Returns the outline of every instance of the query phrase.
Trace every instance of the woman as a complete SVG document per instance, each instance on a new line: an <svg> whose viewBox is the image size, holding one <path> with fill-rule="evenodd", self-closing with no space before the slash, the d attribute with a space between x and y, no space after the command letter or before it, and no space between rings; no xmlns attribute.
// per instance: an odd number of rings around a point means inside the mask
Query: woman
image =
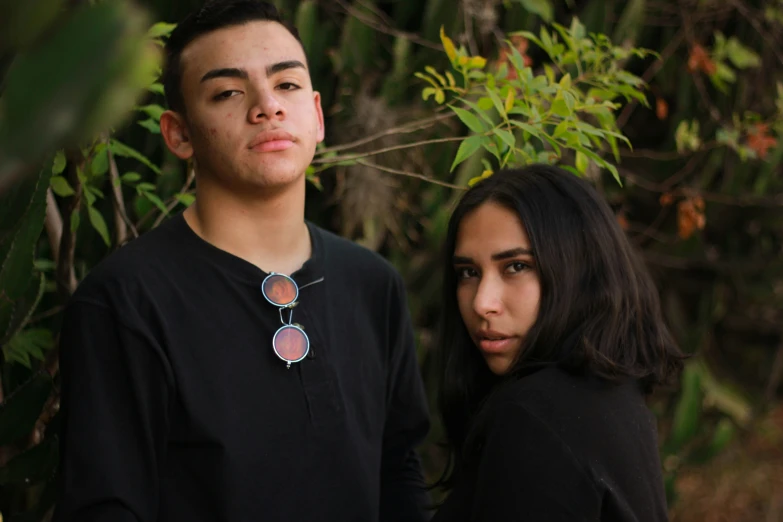
<svg viewBox="0 0 783 522"><path fill-rule="evenodd" d="M439 402L451 463L439 484L452 491L432 522L475 521L655 521L668 520L658 453L655 420L645 405L644 395L679 371L683 359L663 321L655 286L629 244L609 207L588 183L557 167L534 165L520 170L501 171L476 185L464 195L451 217L447 238Z"/></svg>

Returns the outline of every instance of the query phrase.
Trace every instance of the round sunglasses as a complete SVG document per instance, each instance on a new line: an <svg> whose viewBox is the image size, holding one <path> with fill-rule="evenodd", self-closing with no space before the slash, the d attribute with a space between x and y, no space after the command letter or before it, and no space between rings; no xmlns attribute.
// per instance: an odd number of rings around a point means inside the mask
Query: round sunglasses
<svg viewBox="0 0 783 522"><path fill-rule="evenodd" d="M278 308L282 325L273 335L272 346L275 353L279 358L287 363L286 367L290 369L292 363L300 362L307 356L310 350L310 341L302 326L292 322L293 308L298 305L299 288L295 281L287 275L271 272L262 282L261 289L264 296L267 301ZM302 286L302 288L324 280L322 278ZM284 313L287 309L288 313L288 321L285 320Z"/></svg>

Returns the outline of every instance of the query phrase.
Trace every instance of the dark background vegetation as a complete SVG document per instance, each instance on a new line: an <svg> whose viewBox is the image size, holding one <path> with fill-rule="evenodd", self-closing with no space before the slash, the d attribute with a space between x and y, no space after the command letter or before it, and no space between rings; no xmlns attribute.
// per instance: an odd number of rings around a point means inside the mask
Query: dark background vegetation
<svg viewBox="0 0 783 522"><path fill-rule="evenodd" d="M454 42L495 65L507 59L502 43L513 30L537 31L552 20L568 27L575 16L592 32L606 34L616 46L648 48L659 55L625 60L620 66L647 81L646 103L625 100L615 112L617 124L634 147L620 146L619 185L609 173L592 165L585 174L604 193L629 237L643 254L658 284L665 313L683 349L693 354L678 386L658 392L649 403L658 417L662 459L673 521L783 521L783 307L783 179L781 175L783 111L783 3L779 0L277 0L285 16L298 24L327 118L327 138L321 161L328 164L329 153L387 151L365 162L334 165L309 175L307 218L386 255L407 280L423 375L432 393L431 355L438 312L439 253L449 212L460 191L442 183L464 186L484 170L479 152L451 173L458 142L441 139L464 136L467 131L456 118L440 118L437 104L420 96L426 84L413 74L430 65L441 70L449 65L438 34L441 26ZM57 338L63 305L79 280L104 256L192 201L192 172L167 152L155 128L163 96L148 89L130 112L137 91L150 83L137 41L155 21L175 22L202 0L146 0L142 6L121 3L35 0L28 10L0 3L0 277L0 400L0 512L9 520L42 520L50 512L57 429ZM422 450L429 477L437 475L443 456L437 447L440 431L435 417L432 435ZM511 41L538 74L551 57L523 37ZM54 29L82 4L95 4L90 15L63 36Z"/></svg>

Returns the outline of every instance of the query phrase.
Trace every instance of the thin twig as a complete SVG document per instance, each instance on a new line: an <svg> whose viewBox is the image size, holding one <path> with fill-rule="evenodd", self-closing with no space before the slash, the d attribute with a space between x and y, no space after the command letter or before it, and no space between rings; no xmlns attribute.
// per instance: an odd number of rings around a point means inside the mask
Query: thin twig
<svg viewBox="0 0 783 522"><path fill-rule="evenodd" d="M187 172L187 177L185 182L178 193L189 193L188 190L195 178L195 169L192 163L188 161ZM137 229L141 229L146 222L160 210L157 206L153 206L136 224ZM175 207L178 202L175 196L168 200L166 208L168 213ZM160 224L167 214L162 214L163 217L159 216L154 223L153 228Z"/></svg>
<svg viewBox="0 0 783 522"><path fill-rule="evenodd" d="M414 33L410 33L396 29L378 22L367 17L352 6L347 4L341 0L335 0L338 5L348 14L369 27L379 32L397 37L404 38L422 46L437 50L442 50L442 46L422 38Z"/></svg>
<svg viewBox="0 0 783 522"><path fill-rule="evenodd" d="M719 110L712 101L702 77L697 70L692 75L693 81L702 97L704 102L707 106L710 117L716 122L721 123L721 115ZM690 19L685 11L682 4L682 0L679 0L678 5L681 19L685 33L685 36L691 49L696 45L696 41Z"/></svg>
<svg viewBox="0 0 783 522"><path fill-rule="evenodd" d="M115 214L115 219L116 243L119 247L127 241L128 229L136 239L139 235L137 230L127 215L122 192L121 181L116 161L107 138L106 143L106 148L108 156L110 178Z"/></svg>
<svg viewBox="0 0 783 522"><path fill-rule="evenodd" d="M472 13L470 13L467 4L472 0L463 0L460 4L460 8L463 12L465 28L465 35L471 56L475 56L479 54L477 45L473 33L473 22Z"/></svg>
<svg viewBox="0 0 783 522"><path fill-rule="evenodd" d="M648 149L639 149L635 150L621 149L619 154L623 157L632 158L644 158L665 161L680 159L703 152L711 150L720 146L718 142L713 141L704 143L699 149L692 151L659 151Z"/></svg>
<svg viewBox="0 0 783 522"><path fill-rule="evenodd" d="M450 119L454 117L455 113L446 113L412 122L400 126L385 130L361 139L345 144L337 145L319 150L317 154L322 155L328 153L346 150L358 147L387 136L415 132L427 128L440 121Z"/></svg>
<svg viewBox="0 0 783 522"><path fill-rule="evenodd" d="M771 403L774 399L782 378L783 376L783 343L781 343L777 350L768 381L765 393L765 399Z"/></svg>
<svg viewBox="0 0 783 522"><path fill-rule="evenodd" d="M767 33L757 19L750 11L747 7L737 0L730 0L731 5L737 9L740 13L756 30L759 34L768 44L768 48L772 50L779 62L783 65L783 55L780 50L780 44L774 41Z"/></svg>
<svg viewBox="0 0 783 522"><path fill-rule="evenodd" d="M27 321L27 325L33 324L49 317L56 315L64 310L64 306L58 305L46 311L33 316Z"/></svg>
<svg viewBox="0 0 783 522"><path fill-rule="evenodd" d="M353 161L367 157L394 151L400 150L432 144L460 141L464 141L465 137L450 137L446 138L442 138L427 140L406 144L392 146L364 153L359 153L352 155L330 157L328 158L315 158L312 163L317 165L324 164L331 164L346 161Z"/></svg>
<svg viewBox="0 0 783 522"><path fill-rule="evenodd" d="M79 169L83 168L85 159L82 153L77 147L73 149L66 149L66 155L67 163L66 167L67 179L74 192L62 218L63 230L59 248L59 256L56 271L56 280L58 291L64 303L76 289L76 278L71 276L74 270L74 260L76 241L76 231L70 227L72 216L80 210L83 189L78 174Z"/></svg>
<svg viewBox="0 0 783 522"><path fill-rule="evenodd" d="M659 72L668 60L680 46L684 37L684 33L681 29L664 49L661 54L659 59L651 64L641 77L646 84ZM635 99L625 107L616 122L618 128L622 129L639 103L639 101Z"/></svg>
<svg viewBox="0 0 783 522"><path fill-rule="evenodd" d="M466 187L461 187L461 186L442 181L417 173L395 169L367 161L361 160L356 162L361 165L385 172L393 174L416 178L438 185L454 189L462 190L466 190Z"/></svg>
<svg viewBox="0 0 783 522"><path fill-rule="evenodd" d="M189 190L189 189L195 178L195 169L192 165L189 165L187 179L179 193L182 194L191 194L194 192ZM179 201L175 196L167 204L167 213L161 213L153 224L153 229L160 225L167 215L175 208Z"/></svg>
<svg viewBox="0 0 783 522"><path fill-rule="evenodd" d="M783 194L779 194L770 196L760 196L753 194L745 194L734 196L705 191L699 189L694 187L687 187L682 190L691 195L697 195L705 200L732 206L772 208L777 207L783 207ZM636 185L643 189L653 192L663 193L669 191L671 187L665 184L661 184L649 181L625 169L621 169L621 175L631 181Z"/></svg>
<svg viewBox="0 0 783 522"><path fill-rule="evenodd" d="M54 263L58 266L60 254L60 247L62 239L63 229L63 219L60 213L55 196L51 188L47 188L47 192L45 222L45 228L50 246ZM68 286L72 288L76 287L78 283L76 279L74 267L71 266L68 277Z"/></svg>

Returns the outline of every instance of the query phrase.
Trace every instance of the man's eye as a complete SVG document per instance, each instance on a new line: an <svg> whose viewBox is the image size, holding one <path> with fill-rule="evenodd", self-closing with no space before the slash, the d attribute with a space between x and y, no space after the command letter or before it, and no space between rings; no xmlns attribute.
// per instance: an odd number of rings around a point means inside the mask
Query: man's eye
<svg viewBox="0 0 783 522"><path fill-rule="evenodd" d="M281 83L278 87L278 89L283 90L295 90L300 88L299 86L293 83L289 82L283 82L285 83Z"/></svg>
<svg viewBox="0 0 783 522"><path fill-rule="evenodd" d="M215 101L224 100L234 96L240 93L240 91L234 90L228 90L220 93L213 98Z"/></svg>

